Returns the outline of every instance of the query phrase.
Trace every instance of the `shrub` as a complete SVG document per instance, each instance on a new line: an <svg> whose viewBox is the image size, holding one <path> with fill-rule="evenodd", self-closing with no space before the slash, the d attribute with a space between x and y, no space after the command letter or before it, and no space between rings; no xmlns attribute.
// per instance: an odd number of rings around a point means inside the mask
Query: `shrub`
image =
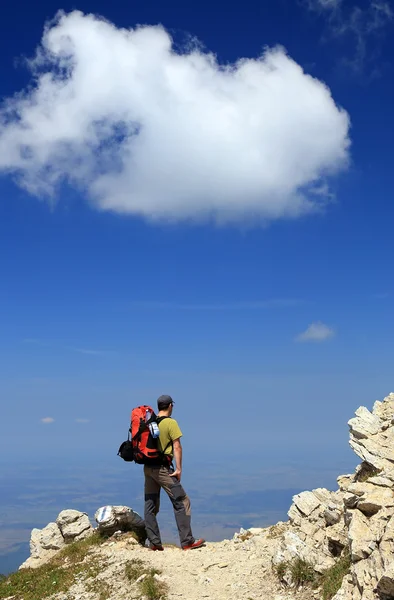
<svg viewBox="0 0 394 600"><path fill-rule="evenodd" d="M314 570L312 565L306 561L298 557L290 561L284 561L275 566L276 576L283 582L285 574L289 572L291 577L291 582L297 587L307 584L315 584L317 580L317 574Z"/></svg>
<svg viewBox="0 0 394 600"><path fill-rule="evenodd" d="M315 582L317 577L317 574L310 563L300 558L295 558L290 564L290 569L292 582L298 587L305 584L311 584Z"/></svg>
<svg viewBox="0 0 394 600"><path fill-rule="evenodd" d="M289 563L285 561L282 561L274 567L274 570L279 580L282 581L285 575L289 568Z"/></svg>

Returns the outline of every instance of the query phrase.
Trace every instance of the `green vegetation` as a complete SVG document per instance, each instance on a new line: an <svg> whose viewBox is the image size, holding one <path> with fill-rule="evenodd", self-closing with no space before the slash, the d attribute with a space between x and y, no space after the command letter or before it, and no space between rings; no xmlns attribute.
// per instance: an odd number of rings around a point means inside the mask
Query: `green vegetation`
<svg viewBox="0 0 394 600"><path fill-rule="evenodd" d="M329 569L320 574L316 572L311 564L299 558L293 560L288 562L284 561L275 566L275 571L277 576L282 582L287 572L291 575L291 581L298 587L305 585L309 585L315 588L322 588L322 600L331 600L340 588L344 577L350 572L351 561L348 549L345 548L336 563Z"/></svg>
<svg viewBox="0 0 394 600"><path fill-rule="evenodd" d="M138 582L141 593L143 595L149 600L158 600L163 599L166 597L168 589L166 584L154 577L156 575L160 575L161 571L152 568L147 570L142 561L137 559L132 562L127 563L125 569L125 574L127 579L132 582L137 581L140 577L145 576L142 580Z"/></svg>
<svg viewBox="0 0 394 600"><path fill-rule="evenodd" d="M372 477L378 476L382 469L378 469L369 464L364 462L363 464L362 462L362 467L358 473L357 472L356 481L359 482L365 482L367 481Z"/></svg>
<svg viewBox="0 0 394 600"><path fill-rule="evenodd" d="M85 560L95 546L101 544L103 540L100 535L94 534L86 539L69 545L55 555L51 561L40 567L33 569L23 569L12 574L8 577L0 580L0 598L6 598L11 595L24 600L32 600L43 599L55 593L68 590L78 577L87 580L95 578L102 568L103 562L95 559ZM102 596L101 600L105 600L110 596Z"/></svg>
<svg viewBox="0 0 394 600"><path fill-rule="evenodd" d="M136 559L132 562L128 562L125 567L125 573L126 577L130 582L134 582L141 576L146 573L146 569L145 569L144 564L140 559Z"/></svg>
<svg viewBox="0 0 394 600"><path fill-rule="evenodd" d="M340 588L344 577L346 575L350 572L351 561L348 549L345 549L335 565L329 569L322 575L320 584L322 589L322 594L323 600L331 600Z"/></svg>
<svg viewBox="0 0 394 600"><path fill-rule="evenodd" d="M288 562L285 561L278 564L275 569L278 577L281 581L283 581L285 574L289 572L291 576L291 580L298 588L302 585L316 583L317 575L313 568L313 566L306 561L298 557L293 560Z"/></svg>
<svg viewBox="0 0 394 600"><path fill-rule="evenodd" d="M95 594L99 600L109 600L111 596L111 586L105 579L100 578L100 574L107 565L105 559L97 556L95 552L95 547L103 543L107 538L95 533L84 540L70 544L60 551L46 564L34 569L23 569L14 573L7 577L0 575L0 600L14 595L18 600L43 600L56 593L67 592L72 585L78 581L83 582L87 591ZM141 560L137 559L126 564L125 575L129 582L134 583L143 575L144 577L138 584L141 593L149 600L164 600L167 593L167 585L154 576L161 574L158 570L145 567Z"/></svg>
<svg viewBox="0 0 394 600"><path fill-rule="evenodd" d="M304 560L300 558L296 558L290 565L290 570L292 581L297 587L307 584L312 584L316 582L317 575L313 568L311 564Z"/></svg>
<svg viewBox="0 0 394 600"><path fill-rule="evenodd" d="M163 582L156 579L153 572L149 572L145 578L140 582L140 589L142 594L149 600L160 600L165 598L168 590L167 585Z"/></svg>

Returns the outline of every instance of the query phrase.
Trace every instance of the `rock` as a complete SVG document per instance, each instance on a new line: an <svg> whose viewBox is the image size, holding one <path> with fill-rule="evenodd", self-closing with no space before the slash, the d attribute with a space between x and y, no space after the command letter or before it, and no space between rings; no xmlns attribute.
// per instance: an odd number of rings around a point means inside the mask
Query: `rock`
<svg viewBox="0 0 394 600"><path fill-rule="evenodd" d="M391 479L387 477L382 475L380 475L376 476L370 477L368 481L372 484L376 486L383 487L392 487L393 483Z"/></svg>
<svg viewBox="0 0 394 600"><path fill-rule="evenodd" d="M385 570L383 574L380 578L377 585L377 590L379 594L386 596L391 598L394 597L394 563L391 563L389 567Z"/></svg>
<svg viewBox="0 0 394 600"><path fill-rule="evenodd" d="M374 515L384 507L394 507L394 495L391 489L384 488L379 490L379 488L374 491L363 496L358 500L357 504L357 508L366 515L369 516Z"/></svg>
<svg viewBox="0 0 394 600"><path fill-rule="evenodd" d="M42 554L42 550L59 550L66 544L60 530L56 523L52 522L42 529L33 529L31 534L30 545L31 556L38 557Z"/></svg>
<svg viewBox="0 0 394 600"><path fill-rule="evenodd" d="M114 534L118 529L122 532L134 531L143 538L145 534L145 525L144 521L139 514L129 507L121 505L107 505L97 510L95 514L95 519L97 523L99 532L109 535Z"/></svg>
<svg viewBox="0 0 394 600"><path fill-rule="evenodd" d="M377 548L377 544L382 538L387 523L385 518L380 518L378 514L372 517L368 518L360 511L356 509L351 511L349 529L349 536L351 556L354 563L367 557Z"/></svg>
<svg viewBox="0 0 394 600"><path fill-rule="evenodd" d="M313 492L305 491L293 497L293 502L296 507L303 515L308 516L320 505L319 499L315 496Z"/></svg>
<svg viewBox="0 0 394 600"><path fill-rule="evenodd" d="M383 424L381 419L376 415L371 414L367 408L361 406L355 413L356 417L350 419L348 423L350 430L352 436L359 439L368 438L380 432Z"/></svg>
<svg viewBox="0 0 394 600"><path fill-rule="evenodd" d="M67 509L58 514L56 521L66 543L70 543L79 540L84 539L93 533L93 529L90 523L88 515L77 510Z"/></svg>
<svg viewBox="0 0 394 600"><path fill-rule="evenodd" d="M342 475L337 478L337 482L340 489L344 492L346 492L350 484L351 485L354 481L354 475L352 474L348 474L346 475Z"/></svg>
<svg viewBox="0 0 394 600"><path fill-rule="evenodd" d="M52 522L42 529L34 528L31 533L30 544L30 556L20 567L20 569L33 568L40 566L52 558L59 550L65 546L65 541L56 523Z"/></svg>
<svg viewBox="0 0 394 600"><path fill-rule="evenodd" d="M340 509L331 505L332 506L329 506L324 510L323 515L326 525L329 526L337 524L341 519L342 515L342 513Z"/></svg>

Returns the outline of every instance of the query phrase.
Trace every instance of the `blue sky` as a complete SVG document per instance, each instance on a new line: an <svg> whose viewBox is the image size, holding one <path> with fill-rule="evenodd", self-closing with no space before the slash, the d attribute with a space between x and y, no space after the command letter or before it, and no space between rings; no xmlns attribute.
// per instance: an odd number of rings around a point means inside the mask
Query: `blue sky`
<svg viewBox="0 0 394 600"><path fill-rule="evenodd" d="M77 458L82 452L112 456L125 435L131 406L154 401L162 392L173 395L189 455L215 456L226 465L228 450L216 432L219 420L226 440L244 439L241 450L231 443L230 454L260 461L268 452L271 466L297 458L313 466L335 446L335 458L353 461L347 447L346 422L361 403L368 406L392 390L393 289L392 276L393 173L392 168L393 96L393 19L389 3L304 1L244 2L240 5L217 2L134 2L127 5L116 0L110 3L79 2L77 16L73 4L12 2L0 25L0 94L4 101L0 122L0 338L1 452L10 451L15 459L25 452L19 443L23 435L33 459L48 453ZM49 24L50 49L62 48L61 62L37 63L33 74L23 59L32 57L41 41L44 25L63 9L63 20ZM118 28L133 29L144 24L140 55ZM246 57L251 72L241 71L228 66ZM114 24L113 28L87 16L91 11ZM168 66L173 78L170 91L162 81ZM173 37L175 55L162 48ZM264 48L282 48L260 59ZM73 80L75 64L82 69ZM48 88L48 73L56 74ZM193 51L197 66L188 60Z"/></svg>

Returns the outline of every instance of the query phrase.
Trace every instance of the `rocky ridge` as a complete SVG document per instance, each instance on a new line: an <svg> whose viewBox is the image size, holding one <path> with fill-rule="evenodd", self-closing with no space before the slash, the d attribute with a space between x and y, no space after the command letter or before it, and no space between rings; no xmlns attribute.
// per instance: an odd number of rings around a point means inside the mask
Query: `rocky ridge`
<svg viewBox="0 0 394 600"><path fill-rule="evenodd" d="M160 569L164 574L159 576L168 584L167 598L231 600L277 600L322 598L322 588L296 587L291 566L297 560L309 565L318 578L336 565L346 556L350 566L332 600L394 600L394 393L381 402L377 401L371 411L361 406L349 422L351 447L362 461L353 474L339 475L337 491L320 488L295 495L288 513L289 520L264 529L241 530L230 540L209 544L203 549L185 553L174 547L167 547L164 552L150 552L140 546L134 538L120 532L91 551L103 559L103 571L96 576L114 583L111 600L127 600L141 597L140 593L126 585L122 574L128 562L141 558L153 568ZM47 561L70 541L91 535L93 531L86 514L63 510L55 522L40 530L33 530L31 540L31 556L22 567L31 567ZM84 588L83 581L74 584L66 594L56 594L51 597L57 600L97 600L98 596Z"/></svg>

